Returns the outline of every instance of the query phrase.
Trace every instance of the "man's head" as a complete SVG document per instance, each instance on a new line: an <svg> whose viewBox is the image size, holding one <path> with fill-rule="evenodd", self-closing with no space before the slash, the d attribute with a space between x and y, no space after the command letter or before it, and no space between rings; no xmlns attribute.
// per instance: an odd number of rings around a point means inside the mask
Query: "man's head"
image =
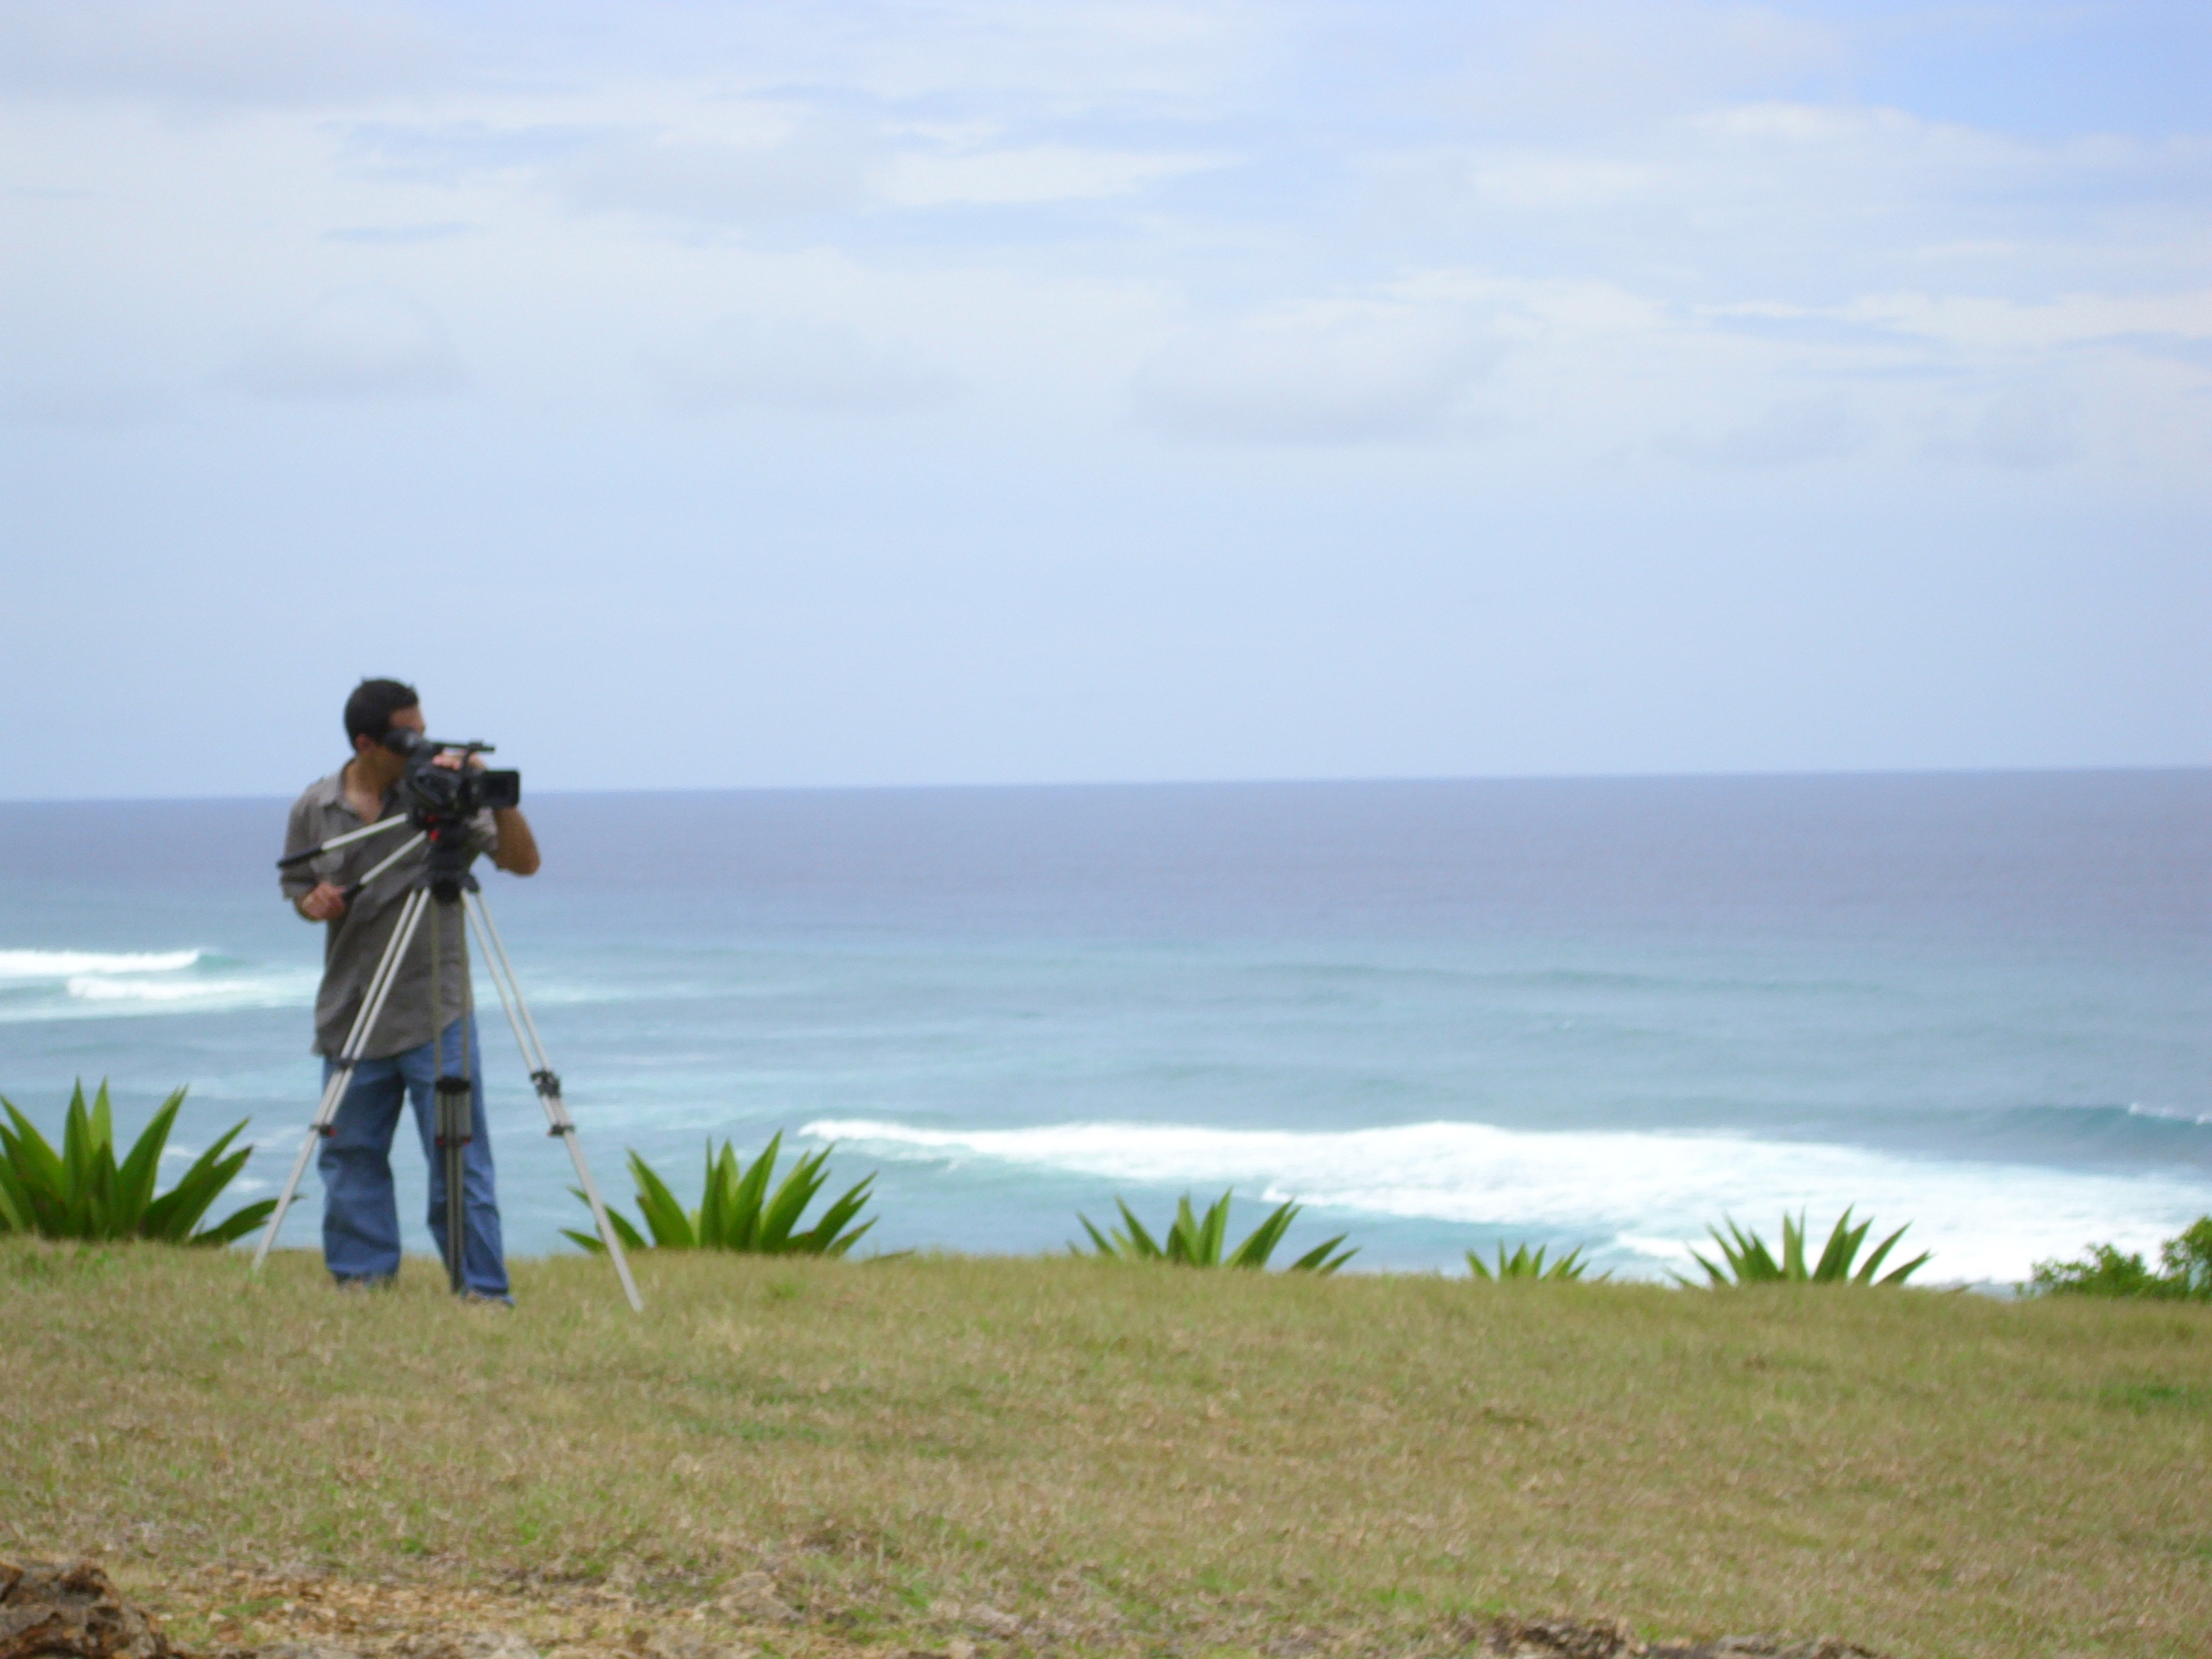
<svg viewBox="0 0 2212 1659"><path fill-rule="evenodd" d="M357 756L380 750L385 737L395 725L409 726L419 732L425 729L417 693L412 687L392 679L366 678L352 692L344 708L344 726L351 746Z"/></svg>

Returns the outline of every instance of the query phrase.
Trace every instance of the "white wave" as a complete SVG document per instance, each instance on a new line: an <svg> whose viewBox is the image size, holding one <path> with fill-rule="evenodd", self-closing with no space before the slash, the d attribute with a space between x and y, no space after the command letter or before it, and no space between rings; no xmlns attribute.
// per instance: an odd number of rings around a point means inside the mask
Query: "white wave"
<svg viewBox="0 0 2212 1659"><path fill-rule="evenodd" d="M2212 1114L2196 1114L2184 1109L2130 1103L2126 1108L2127 1115L2131 1116L2184 1123L2197 1127L2212 1127Z"/></svg>
<svg viewBox="0 0 2212 1659"><path fill-rule="evenodd" d="M161 1002L231 998L265 988L254 981L210 979L154 980L80 975L69 978L64 987L69 996L88 1001L143 1000Z"/></svg>
<svg viewBox="0 0 2212 1659"><path fill-rule="evenodd" d="M1948 1281L2019 1281L2036 1260L2076 1254L2092 1238L2142 1250L2212 1208L2212 1183L2180 1177L2084 1174L2039 1167L1911 1158L1840 1145L1763 1141L1740 1135L1680 1135L1615 1131L1530 1132L1469 1122L1436 1122L1339 1133L1299 1133L1089 1122L1009 1130L947 1131L868 1120L817 1120L801 1133L892 1159L934 1162L983 1159L1110 1182L1163 1187L1235 1187L1272 1203L1288 1198L1336 1210L1500 1228L1631 1252L1658 1268L1686 1261L1682 1245L1704 1240L1705 1226L1729 1214L1778 1242L1779 1216L1805 1209L1821 1231L1848 1204L1886 1232L1908 1221L1911 1250L1936 1252L1923 1277Z"/></svg>
<svg viewBox="0 0 2212 1659"><path fill-rule="evenodd" d="M192 967L205 953L197 949L160 952L104 952L27 950L0 950L0 980L47 980L94 974L173 972Z"/></svg>
<svg viewBox="0 0 2212 1659"><path fill-rule="evenodd" d="M152 978L96 975L73 975L46 994L35 993L27 999L19 991L0 1004L0 1026L82 1018L210 1014L235 1011L305 1006L313 1002L318 976L307 969L269 969L248 976Z"/></svg>

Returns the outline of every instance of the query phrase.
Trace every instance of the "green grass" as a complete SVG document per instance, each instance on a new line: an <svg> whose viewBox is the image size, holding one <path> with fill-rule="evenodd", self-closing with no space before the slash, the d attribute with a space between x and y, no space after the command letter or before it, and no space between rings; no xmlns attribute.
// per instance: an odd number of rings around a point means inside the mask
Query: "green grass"
<svg viewBox="0 0 2212 1659"><path fill-rule="evenodd" d="M834 1261L656 1252L638 1263L648 1313L629 1314L603 1262L579 1257L515 1263L518 1310L459 1304L423 1261L389 1295L335 1294L310 1256L279 1255L258 1282L236 1256L121 1245L85 1249L0 1240L0 1554L98 1553L138 1583L217 1583L223 1564L325 1561L353 1580L478 1584L614 1580L660 1606L702 1603L736 1574L764 1571L807 1618L777 1644L942 1649L951 1607L1003 1609L1073 1651L1437 1653L1465 1646L1456 1620L1485 1610L1628 1619L1648 1633L1826 1632L1911 1656L2185 1652L2212 1622L2212 1310L2190 1304L1825 1293L1781 1285L1718 1296L1642 1285L1512 1282L1474 1292L1462 1278L1139 1272L1092 1259Z"/></svg>

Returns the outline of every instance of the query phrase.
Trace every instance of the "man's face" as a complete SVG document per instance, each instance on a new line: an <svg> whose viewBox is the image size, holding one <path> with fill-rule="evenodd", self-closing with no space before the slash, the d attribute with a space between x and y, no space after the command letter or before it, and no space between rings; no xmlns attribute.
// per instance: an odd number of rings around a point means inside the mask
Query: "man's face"
<svg viewBox="0 0 2212 1659"><path fill-rule="evenodd" d="M419 733L426 733L428 726L419 705L395 711L387 721L390 727L404 727ZM363 735L356 738L356 752L365 755L374 753L390 754L379 739Z"/></svg>

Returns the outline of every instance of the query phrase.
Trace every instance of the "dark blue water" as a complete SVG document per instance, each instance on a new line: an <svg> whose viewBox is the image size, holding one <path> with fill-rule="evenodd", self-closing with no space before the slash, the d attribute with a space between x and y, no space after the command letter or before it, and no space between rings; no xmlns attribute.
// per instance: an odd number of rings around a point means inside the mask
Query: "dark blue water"
<svg viewBox="0 0 2212 1659"><path fill-rule="evenodd" d="M2094 1237L2145 1245L2212 1206L2212 772L568 795L530 799L547 867L527 883L487 872L487 886L599 1170L612 1188L631 1146L690 1189L705 1138L836 1139L846 1178L879 1170L877 1243L1002 1251L1059 1248L1120 1194L1156 1216L1186 1187L1309 1203L1292 1243L1348 1230L1364 1267L1439 1267L1504 1237L1586 1244L1617 1272L1659 1273L1724 1211L1771 1226L1785 1205L1826 1215L1855 1202L1936 1252L1937 1277L2002 1280ZM111 1078L129 1121L187 1082L186 1146L250 1114L260 1181L278 1180L317 1092L307 1021L319 941L275 896L282 801L0 805L0 1091L51 1127L72 1077ZM487 1035L509 1238L518 1251L551 1250L578 1212L494 1005ZM288 1243L313 1240L313 1201L287 1226Z"/></svg>

